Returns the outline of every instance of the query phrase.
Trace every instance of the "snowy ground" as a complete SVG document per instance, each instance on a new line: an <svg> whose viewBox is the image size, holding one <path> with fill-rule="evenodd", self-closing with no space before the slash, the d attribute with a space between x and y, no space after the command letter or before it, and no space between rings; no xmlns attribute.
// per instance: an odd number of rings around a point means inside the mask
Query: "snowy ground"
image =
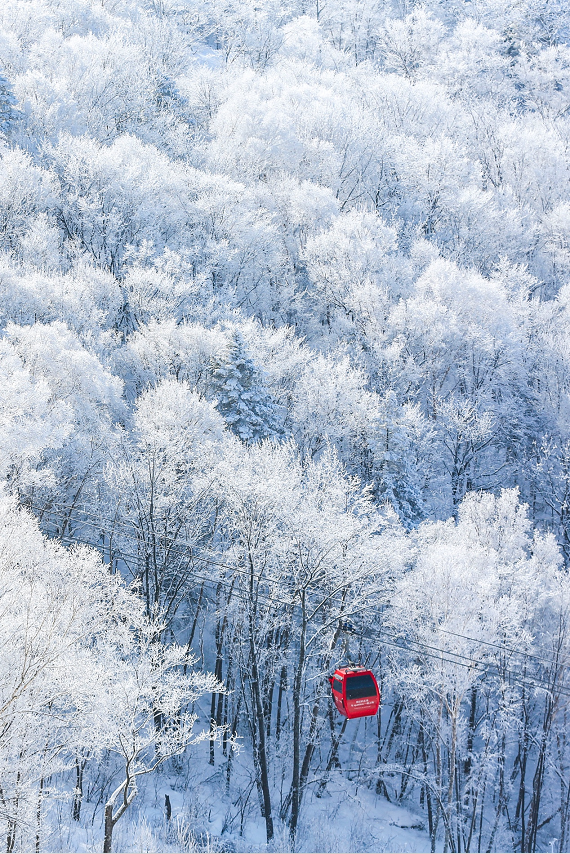
<svg viewBox="0 0 570 854"><path fill-rule="evenodd" d="M182 773L159 773L141 782L139 796L115 828L113 849L117 852L290 852L287 828L276 822L276 839L271 847L266 846L264 820L260 817L255 791L248 798L240 795L237 784L242 775L240 789L246 793L248 789L244 775L250 764L244 756L235 760L235 775L230 796L224 793L224 762L213 768L207 762L207 746L202 745L184 765ZM426 852L430 850L430 842L420 817L375 795L374 791L348 780L337 771L331 778L324 796L319 798L310 792L303 809L297 847L298 852ZM52 814L52 822L61 826L51 836L49 848L55 851L97 852L102 850L102 808L85 802L80 827L64 817L70 815L67 803L60 806L59 815ZM171 821L165 819L165 795L169 796L172 808Z"/></svg>

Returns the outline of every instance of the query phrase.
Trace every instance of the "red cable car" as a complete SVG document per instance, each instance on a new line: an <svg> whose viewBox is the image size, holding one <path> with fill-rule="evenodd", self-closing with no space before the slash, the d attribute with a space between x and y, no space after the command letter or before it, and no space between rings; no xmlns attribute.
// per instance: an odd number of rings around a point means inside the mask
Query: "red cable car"
<svg viewBox="0 0 570 854"><path fill-rule="evenodd" d="M338 711L348 719L377 715L380 703L380 694L377 682L372 672L361 666L356 665L337 668L332 676L328 677L331 685L333 698Z"/></svg>

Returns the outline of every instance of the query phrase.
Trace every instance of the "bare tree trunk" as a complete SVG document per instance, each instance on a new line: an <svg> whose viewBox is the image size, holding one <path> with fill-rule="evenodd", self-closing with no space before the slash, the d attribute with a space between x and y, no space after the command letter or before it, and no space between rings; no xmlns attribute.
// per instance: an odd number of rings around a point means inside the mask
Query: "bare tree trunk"
<svg viewBox="0 0 570 854"><path fill-rule="evenodd" d="M201 608L201 604L203 596L204 587L204 583L202 583L191 630L190 633L186 648L186 653L188 657L190 654L191 648ZM187 662L185 662L183 671L185 676L187 672Z"/></svg>
<svg viewBox="0 0 570 854"><path fill-rule="evenodd" d="M515 816L515 820L520 819L520 850L522 853L525 849L526 828L525 824L526 820L526 777L529 748L529 736L528 727L529 723L528 704L528 699L526 695L526 689L523 683L522 706L522 732L519 741L519 760L520 776L518 797Z"/></svg>
<svg viewBox="0 0 570 854"><path fill-rule="evenodd" d="M218 702L218 708L216 720L218 726L223 726L222 749L224 757L228 755L228 730L227 728L228 722L230 695L234 682L234 673L233 669L234 659L231 643L230 644L230 651L226 673L226 692L219 697L222 701L222 708ZM233 732L235 732L235 726Z"/></svg>
<svg viewBox="0 0 570 854"><path fill-rule="evenodd" d="M44 783L44 779L43 775L40 779L38 796L36 814L36 827L35 848L36 854L39 854L41 838L41 812Z"/></svg>
<svg viewBox="0 0 570 854"><path fill-rule="evenodd" d="M306 609L306 590L301 589L301 605L302 611L300 631L299 652L293 687L293 764L291 794L290 838L292 848L294 845L300 809L300 772L301 710L301 698L302 678L305 660Z"/></svg>
<svg viewBox="0 0 570 854"><path fill-rule="evenodd" d="M227 760L226 775L226 792L229 792L230 787L233 750L230 749ZM232 733L236 733L240 714L242 700L242 696L240 694L232 725Z"/></svg>
<svg viewBox="0 0 570 854"><path fill-rule="evenodd" d="M568 770L565 763L565 759L567 748L567 709L564 709L561 732L557 734L557 747L559 770L560 792L560 827L559 852L564 852L568 821L568 815L570 804L570 786L568 778Z"/></svg>
<svg viewBox="0 0 570 854"><path fill-rule="evenodd" d="M542 789L546 767L546 763L547 741L551 723L553 710L552 696L550 694L546 696L542 730L539 747L539 751L533 779L532 795L530 804L527 831L526 844L525 851L532 852L536 851L537 836L539 825L539 814Z"/></svg>
<svg viewBox="0 0 570 854"><path fill-rule="evenodd" d="M14 800L14 808L12 816L8 818L7 825L7 854L12 854L16 840L17 822L16 818L18 810L19 797L18 793L18 789L21 777L20 770L18 770L16 778L16 794ZM19 759L22 760L22 755L20 754Z"/></svg>
<svg viewBox="0 0 570 854"><path fill-rule="evenodd" d="M449 772L447 796L446 807L447 812L446 837L444 847L445 851L449 845L452 852L456 850L455 842L452 831L453 821L452 823L456 766L457 736L457 722L460 703L459 698L454 698L454 702L451 711L451 737L449 761Z"/></svg>
<svg viewBox="0 0 570 854"><path fill-rule="evenodd" d="M477 696L477 687L473 685L471 693L469 720L466 748L467 755L464 762L463 771L466 783L468 783L471 772L472 764L472 757L474 741L476 722Z"/></svg>
<svg viewBox="0 0 570 854"><path fill-rule="evenodd" d="M110 854L112 851L112 837L114 825L113 820L113 805L109 803L105 805L104 818L104 837L103 854Z"/></svg>
<svg viewBox="0 0 570 854"><path fill-rule="evenodd" d="M75 791L73 796L72 815L74 821L79 821L80 819L83 791L83 775L86 763L86 759L81 759L77 755L75 759L76 783Z"/></svg>
<svg viewBox="0 0 570 854"><path fill-rule="evenodd" d="M254 714L256 718L256 743L253 748L258 760L265 818L267 842L270 842L274 835L273 821L272 817L267 752L265 733L265 725L260 688L260 681L255 640L254 605L254 566L251 554L249 554L250 576L250 599L248 619L250 655L252 677L251 682L252 697L254 708Z"/></svg>
<svg viewBox="0 0 570 854"><path fill-rule="evenodd" d="M279 743L281 733L282 717L282 704L287 685L287 666L284 664L281 669L278 694L278 700L276 718L276 735L275 733L276 742Z"/></svg>
<svg viewBox="0 0 570 854"><path fill-rule="evenodd" d="M391 711L383 740L378 744L377 759L379 765L384 764L389 756L395 736L399 735L401 730L401 723L404 704L402 700L395 703ZM387 795L386 786L380 773L376 785L376 793Z"/></svg>
<svg viewBox="0 0 570 854"><path fill-rule="evenodd" d="M428 818L428 829L430 837L432 854L435 852L435 837L433 831L434 824L433 817L431 791L427 783L424 788ZM427 781L428 774L428 766L424 724L423 719L420 724L419 734L418 738L422 755L422 759L424 771L424 776Z"/></svg>
<svg viewBox="0 0 570 854"><path fill-rule="evenodd" d="M219 682L222 676L222 660L221 653L223 642L223 635L226 622L226 617L221 621L219 617L216 621L215 636L216 657L215 662L215 675ZM211 696L210 721L214 721L216 717L217 692L213 692ZM213 766L215 763L215 751L214 740L211 738L209 748L209 763ZM218 583L216 591L216 607L219 608L219 600L221 588L221 584Z"/></svg>
<svg viewBox="0 0 570 854"><path fill-rule="evenodd" d="M104 815L104 835L103 854L111 854L112 850L112 839L114 827L118 821L132 802L136 794L136 790L132 784L134 783L127 770L127 777L116 789L111 795L105 806ZM122 792L123 796L122 802L115 813L113 813L115 801ZM128 791L132 785L131 792Z"/></svg>
<svg viewBox="0 0 570 854"><path fill-rule="evenodd" d="M338 762L338 752L340 743L348 722L348 718L346 716L338 733L339 734L333 732L331 743L331 747L325 771L319 785L316 795L318 797L322 797L326 788L331 770Z"/></svg>
<svg viewBox="0 0 570 854"><path fill-rule="evenodd" d="M315 703L312 710L309 728L309 733L308 742L306 747L300 774L299 805L299 810L301 805L303 797L305 785L306 785L310 769L312 759L318 740L318 733L320 729L318 725L321 702L320 697Z"/></svg>
<svg viewBox="0 0 570 854"><path fill-rule="evenodd" d="M443 709L444 701L442 694L440 701L438 712L438 717L436 737L436 789L437 799L436 812L433 825L433 831L434 839L437 839L437 831L439 823L439 819L442 812L441 805L443 774L441 750L441 736L443 728L442 724L443 720Z"/></svg>

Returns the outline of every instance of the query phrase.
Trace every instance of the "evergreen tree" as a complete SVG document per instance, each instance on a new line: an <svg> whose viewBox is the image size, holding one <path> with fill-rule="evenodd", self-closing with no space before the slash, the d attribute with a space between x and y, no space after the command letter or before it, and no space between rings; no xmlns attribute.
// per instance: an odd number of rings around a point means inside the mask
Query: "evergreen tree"
<svg viewBox="0 0 570 854"><path fill-rule="evenodd" d="M20 111L16 108L17 101L13 93L13 86L0 70L0 137L8 139L15 125L22 115Z"/></svg>
<svg viewBox="0 0 570 854"><path fill-rule="evenodd" d="M212 362L211 395L217 402L217 408L231 430L243 441L251 443L275 436L279 431L277 405L264 385L262 375L247 352L247 346L239 332L232 332L229 348L224 358Z"/></svg>
<svg viewBox="0 0 570 854"><path fill-rule="evenodd" d="M422 487L426 478L426 468L429 464L429 445L433 438L418 408L412 405L400 406L394 391L388 391L381 402L381 418L383 422L377 431L372 443L374 457L373 478L374 491L379 503L386 502L390 503L406 528L411 529L421 522L426 516L426 508L422 492Z"/></svg>

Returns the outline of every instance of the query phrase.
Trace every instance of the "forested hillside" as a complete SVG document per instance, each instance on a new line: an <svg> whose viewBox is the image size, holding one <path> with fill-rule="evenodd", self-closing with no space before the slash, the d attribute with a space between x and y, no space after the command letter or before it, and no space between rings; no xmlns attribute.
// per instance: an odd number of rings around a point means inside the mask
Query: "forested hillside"
<svg viewBox="0 0 570 854"><path fill-rule="evenodd" d="M570 843L570 7L566 0L2 0L0 6L0 844L8 851L327 851L566 852ZM383 696L378 716L349 720L336 712L327 676L349 658L373 669Z"/></svg>

